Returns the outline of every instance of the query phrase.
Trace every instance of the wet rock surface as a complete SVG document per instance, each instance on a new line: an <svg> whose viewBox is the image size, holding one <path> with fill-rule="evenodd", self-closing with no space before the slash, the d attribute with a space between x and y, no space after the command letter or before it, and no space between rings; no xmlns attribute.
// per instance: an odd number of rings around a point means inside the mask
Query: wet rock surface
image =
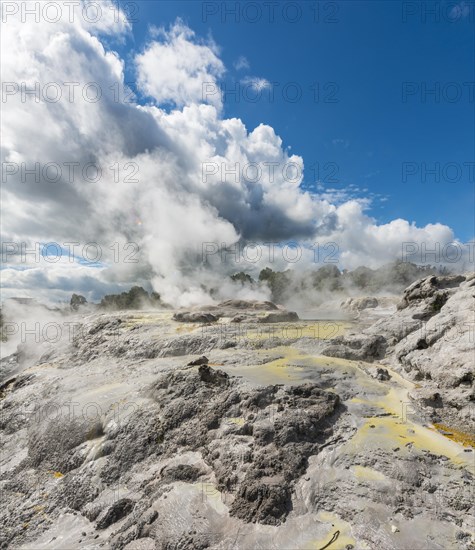
<svg viewBox="0 0 475 550"><path fill-rule="evenodd" d="M411 398L424 408L429 420L438 423L447 423L475 435L475 389L473 383L475 376L475 274L452 276L430 276L414 283L405 290L394 314L383 318L358 332L333 339L321 352L329 356L370 361L376 360L384 362L419 384L411 394ZM438 398L427 398L428 394L438 394Z"/></svg>

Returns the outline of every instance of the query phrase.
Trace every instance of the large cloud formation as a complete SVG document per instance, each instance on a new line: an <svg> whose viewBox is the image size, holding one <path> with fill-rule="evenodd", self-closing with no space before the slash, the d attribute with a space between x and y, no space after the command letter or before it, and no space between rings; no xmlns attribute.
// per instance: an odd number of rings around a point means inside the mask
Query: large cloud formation
<svg viewBox="0 0 475 550"><path fill-rule="evenodd" d="M428 249L455 241L451 228L438 224L419 228L401 219L379 226L365 212L365 201L351 200L337 205L301 189L304 159L290 154L272 128L264 123L250 132L239 118L226 119L218 87L225 70L215 43L201 40L179 20L170 29L154 29L149 44L133 58L136 74L136 90L147 99L141 102L124 83L124 61L110 46L131 32L131 25L114 4L102 1L99 19L84 11L86 4L62 10L54 24L42 13L38 19L6 11L3 2L2 63L2 204L4 211L1 242L6 243L7 268L1 271L6 295L35 295L64 297L76 289L92 298L134 282L150 281L167 301L180 305L209 300L205 286L222 286L222 293L237 291L222 284L223 274L250 267L258 269L276 261L276 268L285 265L285 259L262 254L244 266L242 257L219 253L217 248L255 243L298 241L304 249L301 261L288 264L293 268L303 268L314 261L313 242L335 242L340 267L352 268L363 263L374 267L401 256L401 242L425 243ZM37 254L47 242L60 243L62 253Z"/></svg>

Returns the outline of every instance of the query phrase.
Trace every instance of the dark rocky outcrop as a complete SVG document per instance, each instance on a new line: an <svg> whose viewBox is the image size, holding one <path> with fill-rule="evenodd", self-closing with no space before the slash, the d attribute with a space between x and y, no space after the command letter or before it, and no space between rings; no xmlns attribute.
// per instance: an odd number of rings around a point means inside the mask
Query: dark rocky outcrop
<svg viewBox="0 0 475 550"><path fill-rule="evenodd" d="M332 434L339 400L337 395L322 390L313 384L292 387L270 386L246 390L224 372L202 364L197 372L191 371L175 372L160 379L151 389L151 395L160 405L159 452L169 455L177 448L200 449L215 472L220 489L234 492L236 496L230 512L243 520L276 525L283 521L290 509L290 500L293 484L306 470L308 457L318 453L320 445ZM225 421L230 416L243 418L243 424L230 424ZM241 451L243 438L247 441L247 451Z"/></svg>
<svg viewBox="0 0 475 550"><path fill-rule="evenodd" d="M264 315L258 319L258 323L276 323L295 322L299 320L299 318L296 312L286 311L277 311L279 312L274 312Z"/></svg>
<svg viewBox="0 0 475 550"><path fill-rule="evenodd" d="M79 308L87 303L87 301L85 297L81 295L75 294L73 292L70 302L70 307L72 311L78 311Z"/></svg>
<svg viewBox="0 0 475 550"><path fill-rule="evenodd" d="M133 510L135 502L130 499L126 498L122 498L113 503L102 517L98 521L96 525L96 529L104 529L115 523L130 513Z"/></svg>
<svg viewBox="0 0 475 550"><path fill-rule="evenodd" d="M215 323L219 318L211 313L205 312L178 312L173 315L173 320L178 322L197 323Z"/></svg>
<svg viewBox="0 0 475 550"><path fill-rule="evenodd" d="M238 300L229 300L219 303L217 307L220 309L228 309L249 310L272 311L278 310L278 307L273 303L269 301L245 300Z"/></svg>
<svg viewBox="0 0 475 550"><path fill-rule="evenodd" d="M203 365L207 365L208 363L209 362L207 357L203 355L203 356L200 357L187 363L187 366L194 366Z"/></svg>
<svg viewBox="0 0 475 550"><path fill-rule="evenodd" d="M379 360L384 358L387 347L387 341L382 335L376 335L355 334L346 336L338 336L330 340L329 344L324 344L322 352L325 356L340 357L345 359L371 361Z"/></svg>
<svg viewBox="0 0 475 550"><path fill-rule="evenodd" d="M99 305L100 309L113 310L141 309L145 307L156 307L163 306L160 299L160 295L155 292L148 293L146 290L138 286L133 286L129 291L116 294L107 295L103 297Z"/></svg>
<svg viewBox="0 0 475 550"><path fill-rule="evenodd" d="M222 318L231 318L232 322L238 323L243 322L275 323L284 322L294 322L299 320L297 313L289 311L268 301L246 300L228 300L222 302L215 306L210 306L189 311L179 311L174 314L173 319L178 322L207 323L213 323Z"/></svg>

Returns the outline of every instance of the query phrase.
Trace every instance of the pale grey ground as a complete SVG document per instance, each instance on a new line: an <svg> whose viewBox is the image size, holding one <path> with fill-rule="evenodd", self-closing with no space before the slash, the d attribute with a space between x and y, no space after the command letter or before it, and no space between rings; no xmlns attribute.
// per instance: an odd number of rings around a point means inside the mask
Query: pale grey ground
<svg viewBox="0 0 475 550"><path fill-rule="evenodd" d="M367 549L474 549L473 497L474 451L450 440L432 427L435 421L473 435L473 345L470 334L473 312L474 279L429 278L408 288L398 311L391 300L346 303L344 309L356 319L331 339L318 338L334 331L323 323L296 321L284 311L264 304L229 303L222 307L200 311L218 318L205 326L181 315L176 322L171 311L128 311L76 317L88 327L71 340L28 348L2 362L0 479L3 505L0 514L2 548L57 549L95 548L160 549ZM187 364L205 354L209 367Z"/></svg>

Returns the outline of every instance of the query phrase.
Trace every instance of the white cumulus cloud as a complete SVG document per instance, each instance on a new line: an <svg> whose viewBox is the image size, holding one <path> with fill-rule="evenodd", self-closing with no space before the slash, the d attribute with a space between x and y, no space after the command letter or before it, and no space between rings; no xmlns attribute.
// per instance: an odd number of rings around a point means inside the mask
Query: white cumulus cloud
<svg viewBox="0 0 475 550"><path fill-rule="evenodd" d="M192 102L210 102L216 106L220 105L221 101L220 93L210 93L217 89L217 80L224 74L224 65L217 56L214 44L198 42L193 31L178 20L170 30L160 29L156 34L157 38L148 45L144 52L136 57L136 61L138 73L138 84L142 91L156 100L159 104L168 103L181 107Z"/></svg>

